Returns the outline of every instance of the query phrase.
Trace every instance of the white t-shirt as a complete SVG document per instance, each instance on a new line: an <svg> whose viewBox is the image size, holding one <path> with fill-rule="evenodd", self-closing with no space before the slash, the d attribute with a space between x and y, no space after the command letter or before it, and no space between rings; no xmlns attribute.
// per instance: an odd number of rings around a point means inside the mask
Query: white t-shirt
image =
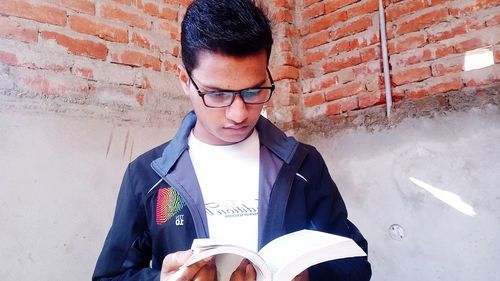
<svg viewBox="0 0 500 281"><path fill-rule="evenodd" d="M241 246L256 251L258 242L258 203L259 181L259 160L260 144L257 131L256 130L245 140L235 144L223 146L215 146L204 143L197 139L192 131L188 139L190 155L203 196L207 215L210 237Z"/></svg>

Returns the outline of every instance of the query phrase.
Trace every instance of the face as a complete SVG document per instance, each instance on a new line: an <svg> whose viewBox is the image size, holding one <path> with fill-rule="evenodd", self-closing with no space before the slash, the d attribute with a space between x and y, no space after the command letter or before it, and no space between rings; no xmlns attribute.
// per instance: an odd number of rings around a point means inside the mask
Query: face
<svg viewBox="0 0 500 281"><path fill-rule="evenodd" d="M193 84L190 80L184 67L180 66L178 70L181 84L185 93L190 99L197 117L197 122L194 129L194 134L199 140L212 145L225 145L237 143L247 138L252 132L259 118L263 105L247 105L238 94L230 106L223 108L212 108L206 107ZM198 55L198 65L191 73L192 78L202 92L218 90L238 90L262 86L269 86L270 82L266 71L267 59L265 51L258 54L242 57L236 57L210 52L203 52Z"/></svg>

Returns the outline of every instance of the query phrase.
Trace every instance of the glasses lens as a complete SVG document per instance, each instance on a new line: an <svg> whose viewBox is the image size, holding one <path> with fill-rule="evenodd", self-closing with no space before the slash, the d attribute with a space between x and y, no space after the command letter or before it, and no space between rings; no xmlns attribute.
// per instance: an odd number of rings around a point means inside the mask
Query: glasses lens
<svg viewBox="0 0 500 281"><path fill-rule="evenodd" d="M271 90L269 89L248 89L241 92L241 95L245 103L252 104L258 104L266 102L269 98L271 94Z"/></svg>
<svg viewBox="0 0 500 281"><path fill-rule="evenodd" d="M222 107L229 106L232 102L234 94L230 92L214 92L206 94L203 97L206 105L212 107Z"/></svg>

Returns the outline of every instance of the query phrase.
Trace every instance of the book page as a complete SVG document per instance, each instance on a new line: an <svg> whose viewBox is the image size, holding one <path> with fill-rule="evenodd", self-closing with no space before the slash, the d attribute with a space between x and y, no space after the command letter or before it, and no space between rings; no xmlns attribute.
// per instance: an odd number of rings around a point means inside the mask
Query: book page
<svg viewBox="0 0 500 281"><path fill-rule="evenodd" d="M323 262L336 259L359 256L366 256L363 250L351 239L335 235L317 231L309 230L302 230L282 236L270 242L259 251L259 255L265 260L273 275L273 281L288 281L304 270L313 265Z"/></svg>
<svg viewBox="0 0 500 281"><path fill-rule="evenodd" d="M224 245L219 241L208 238L209 239L195 239L192 246L193 254L183 266L188 266L210 256L216 256L216 263L218 271L218 281L228 281L231 275L240 263L243 258L248 259L253 265L257 274L257 281L271 280L271 273L264 260L256 253L245 248L233 245Z"/></svg>

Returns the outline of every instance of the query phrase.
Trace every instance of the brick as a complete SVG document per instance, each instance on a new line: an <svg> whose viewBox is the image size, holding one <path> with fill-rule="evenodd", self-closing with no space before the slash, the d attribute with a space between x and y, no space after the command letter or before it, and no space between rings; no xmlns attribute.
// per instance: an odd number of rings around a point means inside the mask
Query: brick
<svg viewBox="0 0 500 281"><path fill-rule="evenodd" d="M160 51L159 50L159 46L154 43L144 34L139 33L137 32L133 32L131 42L137 46L146 49L150 50L154 52Z"/></svg>
<svg viewBox="0 0 500 281"><path fill-rule="evenodd" d="M302 91L306 93L317 92L321 90L323 90L330 87L330 86L338 84L338 78L336 75L328 74L327 75L323 75L319 77L315 77L308 79L303 80L302 86L303 85Z"/></svg>
<svg viewBox="0 0 500 281"><path fill-rule="evenodd" d="M24 70L17 73L18 80L17 81L17 87L22 90L30 93L41 94L45 96L56 96L68 94L87 94L93 89L87 80L68 74L55 73L50 71L31 70L23 69Z"/></svg>
<svg viewBox="0 0 500 281"><path fill-rule="evenodd" d="M67 49L71 53L75 55L84 56L103 60L106 58L108 51L107 47L104 44L95 42L90 40L86 40L76 39L66 35L57 32L45 31L41 31L41 37L46 40L55 40L57 44Z"/></svg>
<svg viewBox="0 0 500 281"><path fill-rule="evenodd" d="M299 68L300 68L301 65L300 64L297 60L296 56L292 55L294 54L290 52L284 52L276 55L280 58L281 65L285 65L292 66Z"/></svg>
<svg viewBox="0 0 500 281"><path fill-rule="evenodd" d="M340 70L346 68L357 65L361 63L361 58L359 54L359 52L355 52L351 53L347 53L346 55L338 56L330 60L322 66L324 72L326 73L335 72Z"/></svg>
<svg viewBox="0 0 500 281"><path fill-rule="evenodd" d="M64 26L66 23L66 12L59 8L47 5L37 4L33 4L23 0L10 1L10 0L5 1L0 1L0 14L2 14L14 16L34 20L43 23L47 23L60 26Z"/></svg>
<svg viewBox="0 0 500 281"><path fill-rule="evenodd" d="M417 31L430 26L437 23L445 21L448 17L448 12L447 7L443 7L438 9L436 8L421 14L416 15L409 19L398 24L397 31L398 34L401 35L412 32Z"/></svg>
<svg viewBox="0 0 500 281"><path fill-rule="evenodd" d="M283 10L276 12L274 15L275 22L279 24L280 23L285 22L291 24L293 23L293 15L287 10Z"/></svg>
<svg viewBox="0 0 500 281"><path fill-rule="evenodd" d="M95 15L95 6L94 1L86 0L59 0L62 6L71 9L75 11L84 13L92 15Z"/></svg>
<svg viewBox="0 0 500 281"><path fill-rule="evenodd" d="M137 7L145 13L154 17L157 17L161 15L160 13L160 9L157 3L152 2L148 2L144 3L142 1L138 0L136 2Z"/></svg>
<svg viewBox="0 0 500 281"><path fill-rule="evenodd" d="M424 89L416 88L418 89L407 91L406 94L408 98L408 99L413 100L424 98L425 97L430 95L428 94L432 94L426 89Z"/></svg>
<svg viewBox="0 0 500 281"><path fill-rule="evenodd" d="M180 39L180 35L179 26L176 24L171 23L167 21L162 21L160 25L160 28L168 32L169 34L169 38L175 40L179 41Z"/></svg>
<svg viewBox="0 0 500 281"><path fill-rule="evenodd" d="M392 83L396 85L400 85L418 81L421 81L431 77L432 73L431 72L431 68L427 65L423 66L422 66L410 68L406 68L400 71L393 71L391 76Z"/></svg>
<svg viewBox="0 0 500 281"><path fill-rule="evenodd" d="M338 85L339 83L339 76L335 75L336 76L322 76L320 80L320 89L327 89L331 87L331 86Z"/></svg>
<svg viewBox="0 0 500 281"><path fill-rule="evenodd" d="M397 19L409 14L423 9L427 7L428 7L427 0L406 0L393 5L388 6L385 10L385 15L387 23L388 22L392 21L397 20Z"/></svg>
<svg viewBox="0 0 500 281"><path fill-rule="evenodd" d="M276 66L273 72L273 77L275 81L278 81L284 79L290 79L297 80L299 76L299 71L296 67L290 66Z"/></svg>
<svg viewBox="0 0 500 281"><path fill-rule="evenodd" d="M304 52L304 58L303 56L304 62L307 66L308 65L319 61L326 58L327 56L327 54L323 51L312 51L308 50Z"/></svg>
<svg viewBox="0 0 500 281"><path fill-rule="evenodd" d="M378 60L374 60L376 61L370 61L366 63L360 64L360 65L353 68L354 74L354 76L358 79L366 78L372 74L378 74L382 73L382 61Z"/></svg>
<svg viewBox="0 0 500 281"><path fill-rule="evenodd" d="M495 64L499 64L500 62L500 47L498 46L496 46L492 51L494 56L494 60Z"/></svg>
<svg viewBox="0 0 500 281"><path fill-rule="evenodd" d="M324 4L320 3L317 4L309 7L308 7L302 12L302 16L303 20L308 20L314 18L316 18L325 14L325 8Z"/></svg>
<svg viewBox="0 0 500 281"><path fill-rule="evenodd" d="M384 80L382 76L376 76L367 81L366 82L365 86L367 91L372 92L382 88L384 86L385 86Z"/></svg>
<svg viewBox="0 0 500 281"><path fill-rule="evenodd" d="M332 40L336 40L343 37L350 35L355 34L368 29L368 28L372 26L372 20L371 16L366 16L344 24L330 33L330 37Z"/></svg>
<svg viewBox="0 0 500 281"><path fill-rule="evenodd" d="M342 11L338 12L334 12L310 21L309 24L309 31L310 33L314 33L322 30L329 29L337 24L343 22L347 20L347 12L345 11Z"/></svg>
<svg viewBox="0 0 500 281"><path fill-rule="evenodd" d="M441 44L429 44L421 48L409 51L401 54L395 54L390 57L390 62L393 68L396 67L402 67L426 61L437 59L454 53L454 47Z"/></svg>
<svg viewBox="0 0 500 281"><path fill-rule="evenodd" d="M160 17L167 20L176 21L178 20L178 11L170 8L168 7L164 7L161 12Z"/></svg>
<svg viewBox="0 0 500 281"><path fill-rule="evenodd" d="M346 97L355 95L360 92L364 90L365 90L365 88L364 84L355 81L347 84L343 84L339 85L333 89L326 92L325 97L326 100L328 101L340 99Z"/></svg>
<svg viewBox="0 0 500 281"><path fill-rule="evenodd" d="M292 0L274 0L273 3L275 8L281 8L294 9L295 7L294 1Z"/></svg>
<svg viewBox="0 0 500 281"><path fill-rule="evenodd" d="M159 57L158 57L140 52L131 50L124 50L126 51L112 52L111 55L111 61L113 62L132 66L149 68L157 71L161 71L161 63Z"/></svg>
<svg viewBox="0 0 500 281"><path fill-rule="evenodd" d="M284 29L283 33L285 37L291 38L296 37L299 33L298 28L294 27L294 25L291 25L287 24L284 28Z"/></svg>
<svg viewBox="0 0 500 281"><path fill-rule="evenodd" d="M414 49L425 45L427 42L426 34L424 33L411 33L411 34L401 37L390 40L388 44L388 53L391 55L396 53L400 53L405 51Z"/></svg>
<svg viewBox="0 0 500 281"><path fill-rule="evenodd" d="M338 40L334 42L333 43L330 48L328 53L330 56L335 55L337 55L344 52L347 52L353 49L351 46L350 40Z"/></svg>
<svg viewBox="0 0 500 281"><path fill-rule="evenodd" d="M309 6L315 3L321 2L323 0L304 0L303 2L303 6L304 8Z"/></svg>
<svg viewBox="0 0 500 281"><path fill-rule="evenodd" d="M474 12L478 10L483 9L494 6L499 4L499 2L494 0L483 0L465 1L461 0L463 1L459 1L453 2L453 5L449 8L449 12L451 16L458 17L467 16Z"/></svg>
<svg viewBox="0 0 500 281"><path fill-rule="evenodd" d="M322 45L328 42L329 42L329 32L327 31L323 31L309 35L305 38L303 39L302 44L302 48L304 49L308 49Z"/></svg>
<svg viewBox="0 0 500 281"><path fill-rule="evenodd" d="M127 25L144 29L150 29L151 25L143 16L135 12L126 11L114 5L110 4L105 4L100 7L100 15L104 18L121 22L127 24Z"/></svg>
<svg viewBox="0 0 500 281"><path fill-rule="evenodd" d="M376 105L383 104L387 101L386 100L385 92L377 91L373 91L375 92L363 92L358 95L358 100L359 108L361 109Z"/></svg>
<svg viewBox="0 0 500 281"><path fill-rule="evenodd" d="M105 85L111 84L118 85L133 85L136 80L137 70L129 66L120 64L106 62L95 60L76 60L73 64L72 70L72 74L86 79L94 80L100 82Z"/></svg>
<svg viewBox="0 0 500 281"><path fill-rule="evenodd" d="M500 65L496 64L480 69L473 70L462 73L462 79L467 87L475 87L485 85L490 85L496 83L500 80Z"/></svg>
<svg viewBox="0 0 500 281"><path fill-rule="evenodd" d="M310 107L315 106L321 104L325 102L325 98L323 93L321 92L315 92L317 93L305 94L304 97L304 106L306 107Z"/></svg>
<svg viewBox="0 0 500 281"><path fill-rule="evenodd" d="M325 3L325 13L329 13L337 10L344 7L359 1L360 0L331 0Z"/></svg>
<svg viewBox="0 0 500 281"><path fill-rule="evenodd" d="M125 5L131 6L132 2L132 0L111 0L117 3L119 3Z"/></svg>
<svg viewBox="0 0 500 281"><path fill-rule="evenodd" d="M71 29L77 32L92 35L105 40L115 42L128 43L128 31L125 29L117 27L97 21L96 19L90 17L78 15L71 15L69 18L69 25Z"/></svg>
<svg viewBox="0 0 500 281"><path fill-rule="evenodd" d="M356 17L360 15L366 15L378 10L378 0L365 0L363 1L362 1L358 4L352 6L347 9L347 14L348 18L352 18Z"/></svg>
<svg viewBox="0 0 500 281"><path fill-rule="evenodd" d="M18 62L17 57L15 53L5 52L0 50L0 63L14 66L18 64Z"/></svg>
<svg viewBox="0 0 500 281"><path fill-rule="evenodd" d="M335 73L337 76L338 82L341 83L345 84L346 83L352 81L356 78L359 78L355 76L354 69L352 68L348 68L339 71ZM359 77L361 77L360 75Z"/></svg>
<svg viewBox="0 0 500 281"><path fill-rule="evenodd" d="M165 3L170 4L179 4L186 7L187 6L193 1L191 0L164 0Z"/></svg>
<svg viewBox="0 0 500 281"><path fill-rule="evenodd" d="M432 63L431 67L432 71L432 76L443 76L452 73L462 72L464 69L464 60L462 56L457 56L453 58L446 58L442 60Z"/></svg>
<svg viewBox="0 0 500 281"><path fill-rule="evenodd" d="M486 21L485 24L486 26L490 26L499 25L500 23L500 14L497 14L495 15Z"/></svg>
<svg viewBox="0 0 500 281"><path fill-rule="evenodd" d="M464 40L460 42L454 43L453 47L456 53L464 53L464 52L473 50L478 48L485 47L489 44L488 43L481 40L481 38L469 38L471 39Z"/></svg>
<svg viewBox="0 0 500 281"><path fill-rule="evenodd" d="M94 76L93 69L89 68L81 67L73 67L72 69L72 73L77 76L82 77L88 79L94 79Z"/></svg>
<svg viewBox="0 0 500 281"><path fill-rule="evenodd" d="M289 40L283 40L279 43L279 47L280 51L290 51L292 50L292 46Z"/></svg>
<svg viewBox="0 0 500 281"><path fill-rule="evenodd" d="M428 39L429 43L433 43L441 41L447 39L456 37L459 35L465 34L468 30L466 25L462 23L457 24L455 23L443 23L443 24L429 28L427 32L429 35L428 34Z"/></svg>
<svg viewBox="0 0 500 281"><path fill-rule="evenodd" d="M350 97L338 100L337 100L330 102L327 104L326 115L336 115L341 113L344 112L350 111L358 108L358 101L357 97Z"/></svg>
<svg viewBox="0 0 500 281"><path fill-rule="evenodd" d="M381 57L380 52L379 54L380 47L376 46L372 47L371 47L360 50L360 53L361 61L364 62L370 61L376 59L380 59Z"/></svg>
<svg viewBox="0 0 500 281"><path fill-rule="evenodd" d="M428 86L428 91L430 94L443 93L454 90L458 90L464 87L461 79L460 76L456 75L451 75L453 76L446 76L433 78L433 79L429 81Z"/></svg>
<svg viewBox="0 0 500 281"><path fill-rule="evenodd" d="M37 42L38 36L38 30L34 28L21 27L19 24L5 17L0 17L0 37L1 37L18 41L29 43Z"/></svg>
<svg viewBox="0 0 500 281"><path fill-rule="evenodd" d="M436 6L440 5L444 3L448 3L450 1L448 0L431 0L433 1L429 1L429 4L432 6Z"/></svg>
<svg viewBox="0 0 500 281"><path fill-rule="evenodd" d="M360 48L364 48L368 46L376 44L380 42L379 33L369 29L369 30L358 33L349 41L350 47L351 50Z"/></svg>

